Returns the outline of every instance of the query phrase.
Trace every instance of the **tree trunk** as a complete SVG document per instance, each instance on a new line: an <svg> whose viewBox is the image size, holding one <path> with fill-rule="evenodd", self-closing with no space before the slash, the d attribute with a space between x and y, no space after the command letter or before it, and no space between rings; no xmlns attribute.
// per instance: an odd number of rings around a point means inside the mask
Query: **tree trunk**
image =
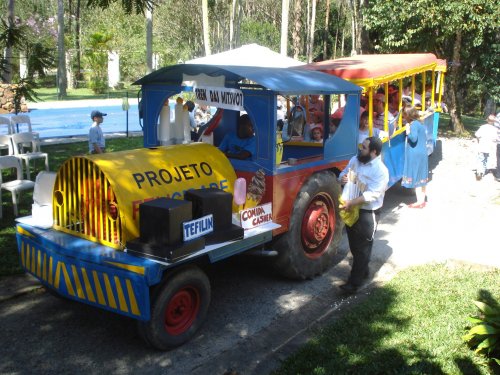
<svg viewBox="0 0 500 375"><path fill-rule="evenodd" d="M351 12L351 19L352 39L352 43L351 56L361 54L361 28L362 26L361 23L360 6L361 0L350 0ZM357 2L360 1L360 3Z"/></svg>
<svg viewBox="0 0 500 375"><path fill-rule="evenodd" d="M210 36L209 38L210 32L209 28L208 9L208 0L202 0L202 16L203 32L203 36L205 48L205 55L207 56L211 55Z"/></svg>
<svg viewBox="0 0 500 375"><path fill-rule="evenodd" d="M370 53L371 49L372 49L372 45L370 40L368 31L365 26L365 18L364 14L363 9L366 9L368 5L368 0L361 0L360 4L360 16L361 24L359 25L360 29L359 28L360 36L360 48L361 48L360 52L361 54L365 54Z"/></svg>
<svg viewBox="0 0 500 375"><path fill-rule="evenodd" d="M58 62L57 77L58 95L58 99L62 99L66 98L67 94L67 88L66 65L65 47L64 34L64 4L63 0L58 0L58 11L57 15L58 21Z"/></svg>
<svg viewBox="0 0 500 375"><path fill-rule="evenodd" d="M287 56L288 34L289 11L289 0L282 0L282 8L281 31L281 36L280 51L281 55L286 56Z"/></svg>
<svg viewBox="0 0 500 375"><path fill-rule="evenodd" d="M302 27L301 14L301 0L295 0L294 5L293 16L294 20L293 23L292 38L293 58L298 59L301 52L301 31Z"/></svg>
<svg viewBox="0 0 500 375"><path fill-rule="evenodd" d="M6 46L4 50L5 68L2 74L2 81L6 83L12 83L12 41L7 40ZM8 0L7 20L9 28L12 28L14 25L14 0Z"/></svg>
<svg viewBox="0 0 500 375"><path fill-rule="evenodd" d="M309 32L308 49L307 47L308 53L308 57L307 59L308 63L311 63L313 59L314 47L315 22L316 14L316 4L317 0L312 0L311 12L311 16Z"/></svg>
<svg viewBox="0 0 500 375"><path fill-rule="evenodd" d="M146 54L147 72L149 75L153 70L153 57L152 59L153 53L152 49L153 39L153 10L148 8L146 10Z"/></svg>
<svg viewBox="0 0 500 375"><path fill-rule="evenodd" d="M306 58L308 58L309 54L309 49L310 45L309 41L310 29L310 0L307 0L306 17L306 25L305 40L305 44ZM309 62L311 61L306 61Z"/></svg>
<svg viewBox="0 0 500 375"><path fill-rule="evenodd" d="M80 26L80 17L81 1L77 0L75 14L75 38L76 60L76 84L83 79L81 69L81 59Z"/></svg>
<svg viewBox="0 0 500 375"><path fill-rule="evenodd" d="M329 28L329 24L330 4L330 0L327 0L326 5L326 12L325 19L324 34L323 51L323 55L322 60L326 60L327 58L328 32Z"/></svg>
<svg viewBox="0 0 500 375"><path fill-rule="evenodd" d="M460 65L460 58L462 38L462 30L458 30L455 35L455 39L453 49L453 58L451 70L449 75L450 81L449 100L450 98L449 110L452 127L454 133L459 134L464 133L464 126L461 120L461 111L460 104L457 98L458 89L458 85Z"/></svg>
<svg viewBox="0 0 500 375"><path fill-rule="evenodd" d="M344 3L340 2L337 17L336 30L335 37L333 53L332 59L336 59L337 53L338 39L341 20L342 16L343 4Z"/></svg>

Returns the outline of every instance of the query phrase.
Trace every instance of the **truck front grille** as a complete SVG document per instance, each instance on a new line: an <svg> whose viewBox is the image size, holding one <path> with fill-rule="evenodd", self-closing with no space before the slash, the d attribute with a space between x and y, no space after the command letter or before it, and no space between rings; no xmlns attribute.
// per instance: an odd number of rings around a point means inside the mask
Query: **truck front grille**
<svg viewBox="0 0 500 375"><path fill-rule="evenodd" d="M93 161L82 157L75 157L65 162L58 173L54 188L54 228L62 231L71 234L118 249L123 248L122 233L123 235L122 221L116 196L108 180Z"/></svg>

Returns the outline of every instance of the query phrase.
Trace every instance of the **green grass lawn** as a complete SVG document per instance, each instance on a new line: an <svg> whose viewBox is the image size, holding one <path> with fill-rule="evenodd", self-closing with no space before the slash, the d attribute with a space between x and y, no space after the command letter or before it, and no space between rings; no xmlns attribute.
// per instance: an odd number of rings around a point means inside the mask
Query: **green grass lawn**
<svg viewBox="0 0 500 375"><path fill-rule="evenodd" d="M462 115L462 119L465 129L470 137L473 137L478 128L482 125L486 123L486 120L478 117L474 117L465 115ZM443 113L441 113L439 123L439 131L440 135L448 136L452 135L452 129L450 121L450 115Z"/></svg>
<svg viewBox="0 0 500 375"><path fill-rule="evenodd" d="M477 314L477 310L472 301L478 299L498 302L500 291L500 270L496 270L453 264L430 264L416 267L403 271L383 287L375 290L368 298L343 313L341 317L320 331L312 340L284 362L272 375L381 374L493 374L494 370L489 368L485 360L478 356L464 344L461 338L468 324L467 317Z"/></svg>
<svg viewBox="0 0 500 375"><path fill-rule="evenodd" d="M138 86L132 86L127 89L117 90L111 89L107 92L102 94L96 94L92 92L92 90L86 88L70 89L67 90L67 96L65 100L99 99L124 98L127 94L130 99L137 97L137 93L139 90ZM57 101L58 99L57 88L53 87L54 88L39 88L35 89L37 97L37 102Z"/></svg>

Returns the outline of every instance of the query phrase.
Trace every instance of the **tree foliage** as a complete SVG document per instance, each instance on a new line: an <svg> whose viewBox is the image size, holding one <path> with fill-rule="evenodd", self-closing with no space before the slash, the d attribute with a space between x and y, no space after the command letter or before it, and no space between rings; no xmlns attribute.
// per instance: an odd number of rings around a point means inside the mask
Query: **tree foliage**
<svg viewBox="0 0 500 375"><path fill-rule="evenodd" d="M127 15L132 13L139 14L144 14L145 10L148 9L152 10L154 5L154 0L121 0L121 6ZM99 7L103 9L109 8L120 0L87 0L87 7Z"/></svg>
<svg viewBox="0 0 500 375"><path fill-rule="evenodd" d="M498 82L500 78L499 72L498 47L500 42L498 30L499 23L498 6L494 0L414 0L409 7L408 1L394 0L390 2L372 2L366 12L366 24L377 53L400 52L434 52L441 58L445 58L449 63L447 86L448 100L456 99L457 121L459 122L462 111L482 110L477 104L487 97L499 101ZM460 130L460 123L453 123L455 130Z"/></svg>
<svg viewBox="0 0 500 375"><path fill-rule="evenodd" d="M487 99L499 102L500 39L498 8L494 0L416 0L410 3L405 0L379 1L353 0L330 1L330 8L325 1L317 1L315 29L312 54L314 60L342 57L350 53L351 49L359 49L359 36L361 32L361 51L373 53L432 52L449 62L447 94L455 93L459 113L482 110ZM89 34L104 33L110 36L108 48L119 53L122 80L131 82L146 73L146 34L145 9L153 10L153 53L160 66L176 63L205 55L206 50L203 35L202 0L82 0L80 17L82 44L75 43L75 1L65 0L65 35L69 52L74 56L88 55L94 47L90 43ZM211 51L215 53L250 43L258 43L276 51L280 51L281 15L281 2L274 0L247 1L207 0ZM16 25L30 25L18 48L27 54L29 75L35 77L51 70L52 61L57 61L57 42L53 34L58 7L57 0L25 0L16 2ZM306 60L312 1L290 0L289 33L288 54L300 59ZM4 26L0 32L0 47L5 47L8 36L4 18ZM457 62L452 59L459 31L461 40ZM6 14L6 2L0 2L0 12ZM85 59L83 67L87 72L90 68L89 61ZM30 60L30 56L44 58L38 63ZM352 32L357 36L353 44ZM457 88L450 87L453 81ZM353 26L353 18L358 24Z"/></svg>

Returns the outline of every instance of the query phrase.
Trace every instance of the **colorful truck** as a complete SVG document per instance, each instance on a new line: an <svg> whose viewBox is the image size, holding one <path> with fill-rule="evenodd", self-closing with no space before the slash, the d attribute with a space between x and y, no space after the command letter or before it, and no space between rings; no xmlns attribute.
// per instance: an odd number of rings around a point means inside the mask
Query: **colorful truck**
<svg viewBox="0 0 500 375"><path fill-rule="evenodd" d="M342 79L324 73L292 68L274 68L183 64L163 68L140 79L136 84L141 85L141 110L145 148L121 152L73 157L66 161L57 172L53 189L52 225L39 225L33 216L19 219L16 228L21 265L45 286L61 296L136 319L141 337L152 346L164 350L183 344L193 336L205 320L210 302L210 284L204 270L210 264L252 249L276 255L268 258L280 274L294 279L309 279L324 272L331 264L340 242L343 228L338 209L339 186L336 177L356 152L361 88ZM326 130L321 143L306 142L300 135L308 124L287 124L288 142L282 142L282 122L277 119L278 100L286 100L288 113L297 96L321 95L326 109L321 120L327 129L332 96L345 95L346 101L342 126L331 136ZM164 113L168 99L180 98L183 92L196 102L220 108L205 131L213 144L188 141L185 124L179 131ZM256 145L255 154L247 160L229 159L217 148L225 134L235 131L240 113L248 114L254 127Z"/></svg>

